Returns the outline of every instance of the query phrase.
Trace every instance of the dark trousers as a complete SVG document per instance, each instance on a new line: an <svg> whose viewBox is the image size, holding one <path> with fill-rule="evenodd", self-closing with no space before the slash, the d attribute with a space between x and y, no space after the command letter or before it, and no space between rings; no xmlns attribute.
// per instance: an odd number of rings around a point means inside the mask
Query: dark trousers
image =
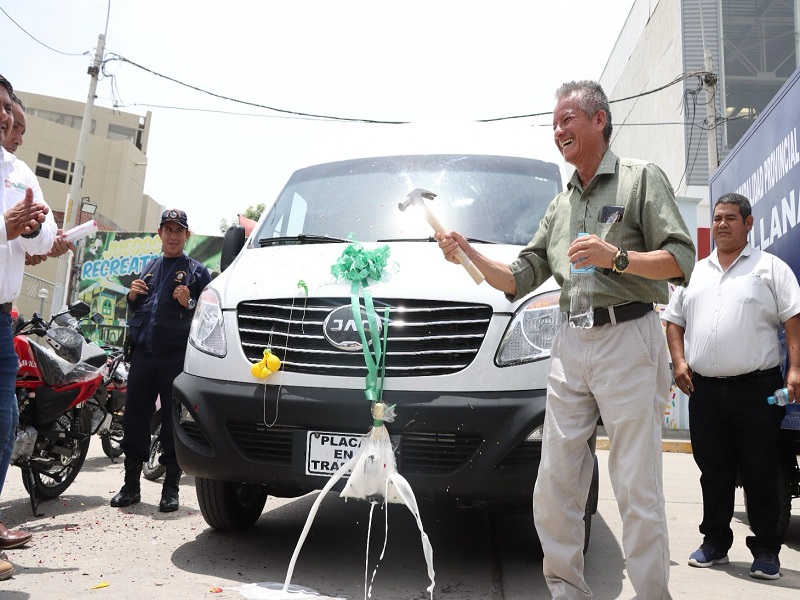
<svg viewBox="0 0 800 600"><path fill-rule="evenodd" d="M735 491L738 472L747 500L747 516L754 535L745 540L753 555L763 552L778 554L783 541L777 532L779 513L778 481L780 424L786 408L769 405L766 398L784 383L778 368L735 378L708 378L695 374L693 378L694 390L689 400L690 433L694 458L701 472L700 480L703 496L703 520L699 528L705 542L725 553L733 544L733 534L730 524L733 515Z"/></svg>
<svg viewBox="0 0 800 600"><path fill-rule="evenodd" d="M140 462L148 461L150 448L150 423L155 410L156 401L160 395L161 409L161 425L160 438L162 449L160 463L167 465L177 464L174 445L172 419L172 389L174 380L182 371L186 351L173 352L163 355L155 355L147 352L141 343L134 350L131 359L128 382L128 392L123 419L124 438L121 444L126 456Z"/></svg>

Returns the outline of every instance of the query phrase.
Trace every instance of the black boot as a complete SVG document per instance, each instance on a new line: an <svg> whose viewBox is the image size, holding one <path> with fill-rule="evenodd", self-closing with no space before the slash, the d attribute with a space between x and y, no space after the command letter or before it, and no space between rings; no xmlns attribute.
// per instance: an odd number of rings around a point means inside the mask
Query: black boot
<svg viewBox="0 0 800 600"><path fill-rule="evenodd" d="M160 512L173 512L178 510L179 506L179 483L182 471L176 463L172 465L166 465L166 470L159 507Z"/></svg>
<svg viewBox="0 0 800 600"><path fill-rule="evenodd" d="M140 477L142 470L142 463L126 457L124 462L125 470L125 475L124 484L119 493L112 498L110 504L113 507L122 507L137 503L141 501L140 488Z"/></svg>

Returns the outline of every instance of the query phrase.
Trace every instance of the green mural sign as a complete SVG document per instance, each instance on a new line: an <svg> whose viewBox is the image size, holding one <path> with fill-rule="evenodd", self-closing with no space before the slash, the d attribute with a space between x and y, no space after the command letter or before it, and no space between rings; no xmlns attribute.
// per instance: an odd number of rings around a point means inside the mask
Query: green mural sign
<svg viewBox="0 0 800 600"><path fill-rule="evenodd" d="M94 340L117 346L122 346L127 326L127 309L126 296L133 281L138 278L149 261L157 257L161 251L161 241L157 234L136 232L104 232L86 238L82 261L80 265L79 298L91 306L91 314L98 313L104 317L103 323L84 325L84 333ZM187 241L185 252L194 259L204 263L212 273L212 277L219 272L223 237L192 235Z"/></svg>

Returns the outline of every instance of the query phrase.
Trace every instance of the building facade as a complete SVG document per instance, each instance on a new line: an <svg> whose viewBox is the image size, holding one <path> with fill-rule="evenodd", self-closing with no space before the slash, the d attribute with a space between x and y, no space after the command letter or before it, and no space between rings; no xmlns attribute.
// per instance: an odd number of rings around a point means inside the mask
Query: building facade
<svg viewBox="0 0 800 600"><path fill-rule="evenodd" d="M800 0L636 0L600 79L610 98L615 129L612 145L617 154L651 160L664 169L679 196L698 200L699 250L707 253L710 216L708 185L710 175L798 66L800 21ZM707 77L706 60L710 60L712 77Z"/></svg>
<svg viewBox="0 0 800 600"><path fill-rule="evenodd" d="M27 129L23 144L16 153L36 174L45 197L60 225L73 177L82 175L81 197L74 200L77 210L83 206L86 212L78 213L78 223L95 217L101 230L118 231L142 231L150 229L147 224L157 223L162 207L143 192L147 163L147 150L151 121L151 113L142 116L94 106L84 174L75 174L75 160L85 105L80 102L16 91L26 108ZM55 287L65 283L56 280L58 260L50 259L34 267L27 267L18 307L23 314L29 315L34 311L43 311L47 316L56 308L50 305Z"/></svg>

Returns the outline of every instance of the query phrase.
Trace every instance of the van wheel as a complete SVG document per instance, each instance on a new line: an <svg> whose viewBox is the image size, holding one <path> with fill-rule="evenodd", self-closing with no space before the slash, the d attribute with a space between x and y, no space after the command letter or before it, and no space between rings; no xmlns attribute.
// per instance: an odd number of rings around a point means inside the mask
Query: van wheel
<svg viewBox="0 0 800 600"><path fill-rule="evenodd" d="M259 485L214 480L196 477L195 481L197 498L201 512L208 525L215 529L224 531L244 529L253 525L261 515L268 496L266 489Z"/></svg>
<svg viewBox="0 0 800 600"><path fill-rule="evenodd" d="M584 518L585 528L585 535L583 553L586 554L589 546L591 528L592 516L596 513L598 504L599 494L599 470L597 458L595 455L592 479L586 505Z"/></svg>
<svg viewBox="0 0 800 600"><path fill-rule="evenodd" d="M597 511L599 495L599 469L596 455L594 461L593 475L587 500L584 517L583 516L585 533L583 549L583 554L587 554L590 540L592 517ZM535 553L539 556L543 555L540 541L537 534L533 548ZM534 533L536 532L534 527Z"/></svg>

